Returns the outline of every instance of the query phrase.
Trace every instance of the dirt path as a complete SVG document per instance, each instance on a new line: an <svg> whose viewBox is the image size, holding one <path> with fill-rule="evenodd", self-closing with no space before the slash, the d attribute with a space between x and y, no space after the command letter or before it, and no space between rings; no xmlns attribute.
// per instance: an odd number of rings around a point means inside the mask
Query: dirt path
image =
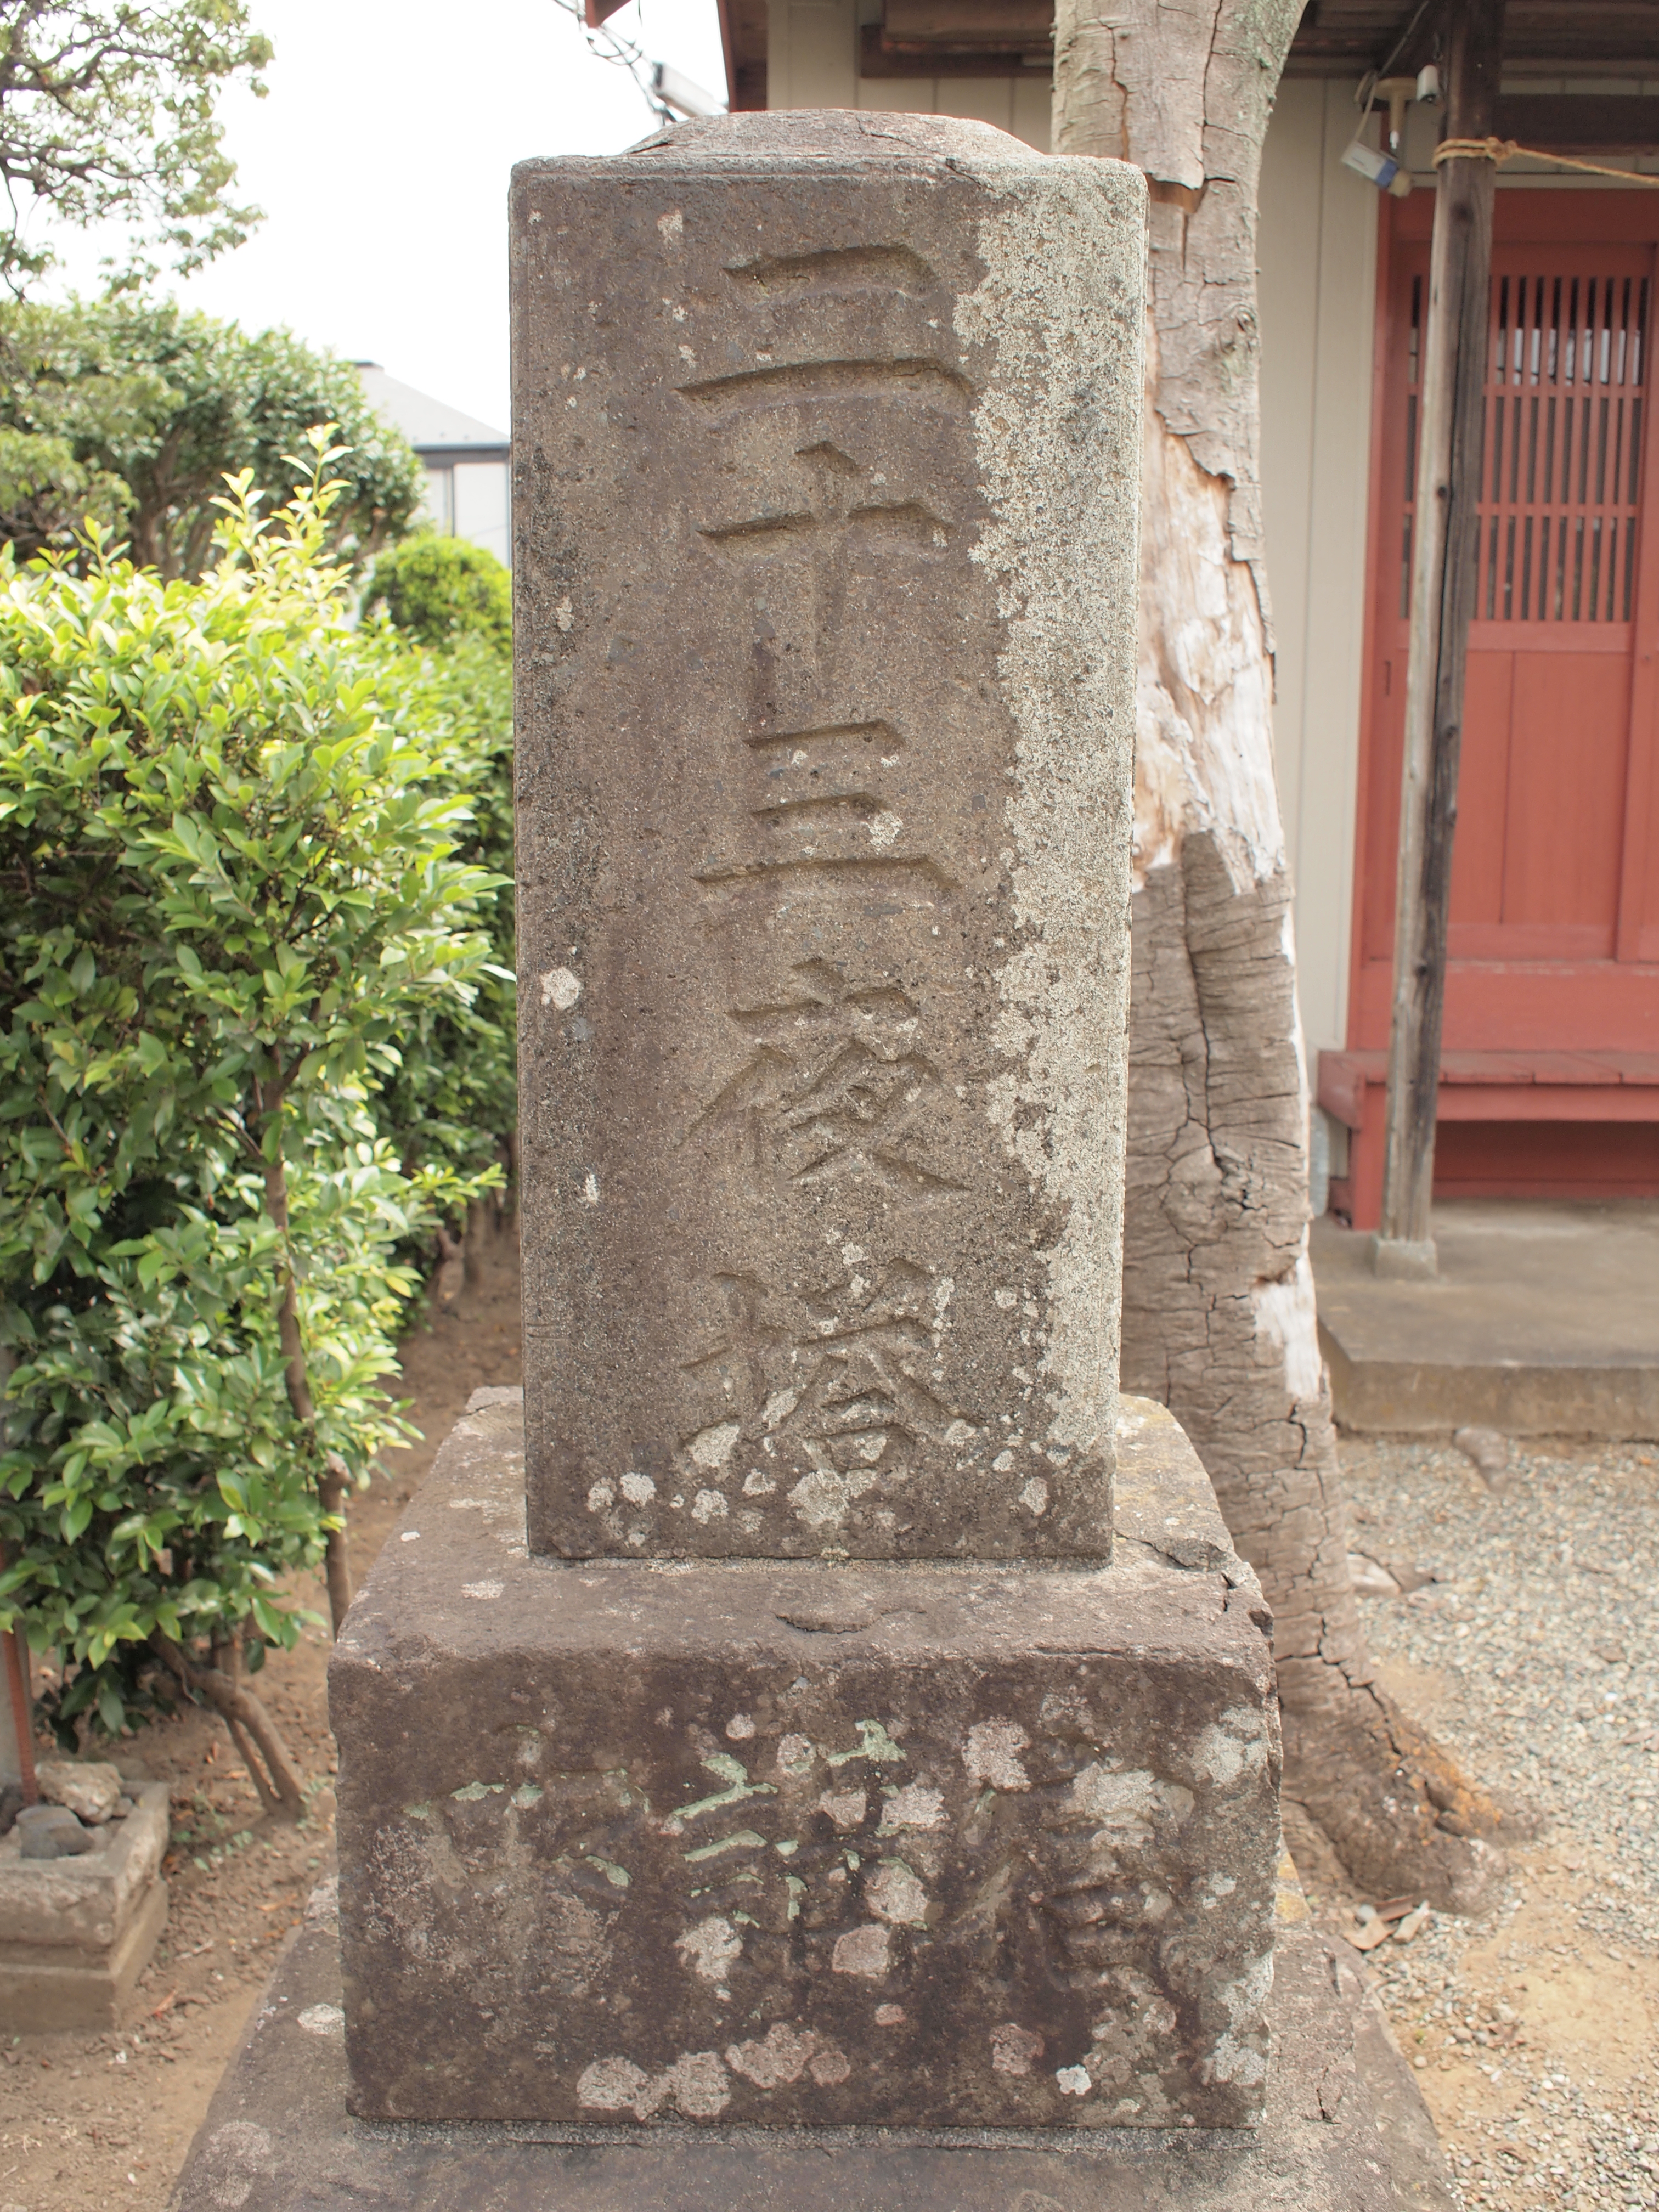
<svg viewBox="0 0 1659 2212"><path fill-rule="evenodd" d="M0 2035L0 2212L106 2212L118 2205L159 2212L283 1936L301 1917L308 1893L331 1869L334 1756L325 1705L326 1630L308 1631L293 1653L273 1655L255 1686L273 1711L312 1791L310 1817L297 1828L266 1820L220 1723L194 1711L141 1733L117 1757L125 1773L167 1781L172 1789L173 1844L165 1868L172 1898L167 1927L118 2031L95 2037ZM505 1241L487 1253L483 1285L441 1308L404 1344L403 1388L425 1443L391 1457L396 1463L352 1504L352 1569L361 1582L392 1523L474 1388L520 1379L517 1251ZM320 1583L301 1587L300 1601L326 1619Z"/></svg>

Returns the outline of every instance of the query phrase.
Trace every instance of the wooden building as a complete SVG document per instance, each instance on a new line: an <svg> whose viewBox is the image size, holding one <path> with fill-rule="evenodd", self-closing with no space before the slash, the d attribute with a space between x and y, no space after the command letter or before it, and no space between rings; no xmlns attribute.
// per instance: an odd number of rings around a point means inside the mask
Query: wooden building
<svg viewBox="0 0 1659 2212"><path fill-rule="evenodd" d="M1492 276L1476 618L1471 629L1434 1184L1439 1195L1659 1196L1659 439L1651 434L1659 190L1517 158L1499 169ZM1384 96L1363 117L1355 94L1370 74L1404 82L1433 58L1437 0L1311 0L1297 36L1265 149L1259 240L1264 490L1277 659L1275 755L1292 868L1304 1023L1316 1075L1316 1184L1359 1228L1377 1223L1392 956L1417 389L1441 109L1413 100L1399 109L1401 177L1383 191L1341 161L1357 134L1378 148L1391 122ZM1053 46L1051 0L720 0L732 106L934 112L986 119L1046 149ZM1499 132L1523 146L1659 177L1659 0L1507 0Z"/></svg>

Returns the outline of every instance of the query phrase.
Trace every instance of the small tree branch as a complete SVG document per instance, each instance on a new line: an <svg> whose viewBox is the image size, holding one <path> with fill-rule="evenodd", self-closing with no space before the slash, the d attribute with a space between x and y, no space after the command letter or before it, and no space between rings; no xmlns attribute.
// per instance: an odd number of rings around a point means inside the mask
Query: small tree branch
<svg viewBox="0 0 1659 2212"><path fill-rule="evenodd" d="M21 1620L3 1637L3 1657L13 1720L21 1788L24 1806L33 1806L40 1801L33 1753L33 1701L30 1693L27 1659ZM10 1565L9 1547L0 1542L0 1570ZM3 1373L0 1373L0 1385L3 1385Z"/></svg>
<svg viewBox="0 0 1659 2212"><path fill-rule="evenodd" d="M315 1408L310 1389L298 1308L297 1286L289 1242L289 1211L285 1166L278 1129L271 1153L265 1155L264 1169L266 1210L283 1239L283 1279L278 1315L279 1341L284 1361L287 1391L295 1416L315 1438ZM341 1525L326 1532L325 1571L333 1635L337 1639L352 1598L347 1533L343 1524L349 1473L337 1453L328 1452L318 1482L319 1498L325 1514L340 1518ZM274 1083L269 1087L256 1080L254 1090L258 1118L267 1132L279 1111L286 1082L279 1066Z"/></svg>
<svg viewBox="0 0 1659 2212"><path fill-rule="evenodd" d="M258 1698L216 1667L201 1667L158 1628L149 1638L149 1647L187 1691L208 1702L223 1717L263 1798L297 1820L304 1811L303 1783L276 1727ZM238 1735L238 1729L257 1747L270 1781L261 1775Z"/></svg>
<svg viewBox="0 0 1659 2212"><path fill-rule="evenodd" d="M224 1716L227 1729L268 1814L280 1814L281 1802L258 1760L253 1743L239 1723L228 1714ZM216 1632L211 1646L212 1666L233 1683L238 1679L240 1669L240 1650L233 1637L222 1641Z"/></svg>
<svg viewBox="0 0 1659 2212"><path fill-rule="evenodd" d="M343 1524L349 1486L349 1471L338 1454L331 1451L325 1455L323 1473L319 1480L319 1499L325 1514L340 1516L343 1525L328 1532L325 1555L325 1577L330 1604L332 1632L337 1640L353 1598L348 1548L348 1531Z"/></svg>
<svg viewBox="0 0 1659 2212"><path fill-rule="evenodd" d="M237 1721L226 1715L224 1718L228 1733L252 1780L265 1812L279 1816L284 1808L282 1801L273 1790L260 1765L252 1741Z"/></svg>
<svg viewBox="0 0 1659 2212"><path fill-rule="evenodd" d="M33 1757L32 1699L29 1696L22 1660L20 1628L14 1628L4 1635L6 1669L13 1720L21 1787L25 1807L39 1802L39 1790Z"/></svg>

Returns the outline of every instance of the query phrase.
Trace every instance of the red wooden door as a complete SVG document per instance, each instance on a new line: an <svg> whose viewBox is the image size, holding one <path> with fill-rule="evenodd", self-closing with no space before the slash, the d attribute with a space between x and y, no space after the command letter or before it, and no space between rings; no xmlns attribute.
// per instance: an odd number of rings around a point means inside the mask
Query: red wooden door
<svg viewBox="0 0 1659 2212"><path fill-rule="evenodd" d="M1476 616L1472 629L1454 871L1444 1040L1447 1051L1659 1048L1659 793L1655 790L1655 652L1659 649L1659 495L1651 487L1659 440L1650 436L1658 210L1625 193L1504 191L1498 193L1487 352ZM1373 483L1373 555L1350 1045L1374 1049L1388 1042L1419 383L1432 195L1393 207L1379 329L1379 432Z"/></svg>

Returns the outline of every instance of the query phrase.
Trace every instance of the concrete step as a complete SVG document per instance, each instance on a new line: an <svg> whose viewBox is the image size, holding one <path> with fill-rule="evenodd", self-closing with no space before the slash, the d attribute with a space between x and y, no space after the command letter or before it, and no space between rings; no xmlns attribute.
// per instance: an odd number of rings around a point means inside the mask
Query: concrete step
<svg viewBox="0 0 1659 2212"><path fill-rule="evenodd" d="M1338 1423L1356 1432L1444 1433L1464 1425L1491 1427L1510 1436L1577 1435L1610 1438L1659 1437L1659 1201L1464 1200L1436 1205L1433 1223L1440 1272L1432 1282L1379 1281L1370 1269L1369 1237L1325 1217L1314 1224L1312 1245L1322 1346L1328 1364Z"/></svg>

